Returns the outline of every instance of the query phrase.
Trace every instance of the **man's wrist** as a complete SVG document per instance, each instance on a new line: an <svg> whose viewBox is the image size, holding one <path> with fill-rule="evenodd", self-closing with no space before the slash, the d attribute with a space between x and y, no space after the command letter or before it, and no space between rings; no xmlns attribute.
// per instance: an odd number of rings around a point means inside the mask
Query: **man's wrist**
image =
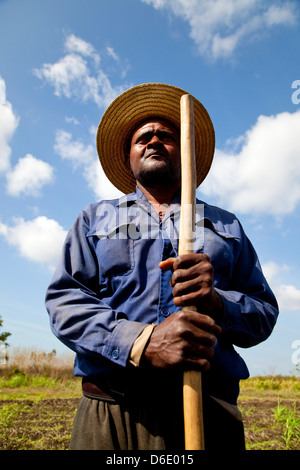
<svg viewBox="0 0 300 470"><path fill-rule="evenodd" d="M140 367L142 366L141 362L142 362L143 353L155 326L157 326L155 324L151 324L146 327L145 328L135 341L131 349L129 359L129 363L134 366L136 367Z"/></svg>

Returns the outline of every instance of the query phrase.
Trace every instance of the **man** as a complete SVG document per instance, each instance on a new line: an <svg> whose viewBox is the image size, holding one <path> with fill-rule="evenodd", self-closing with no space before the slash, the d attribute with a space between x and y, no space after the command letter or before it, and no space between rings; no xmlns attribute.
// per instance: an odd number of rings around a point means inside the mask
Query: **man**
<svg viewBox="0 0 300 470"><path fill-rule="evenodd" d="M178 257L178 236L180 213L181 168L180 161L180 98L184 90L164 84L144 84L127 90L108 107L100 122L97 135L97 149L102 166L110 181L126 195L120 199L92 204L80 213L66 239L61 260L47 292L46 303L54 334L76 353L74 374L83 377L83 394L74 423L70 449L151 449L184 449L182 401L182 377L184 369L203 371L203 400L206 449L241 450L245 449L243 425L237 403L240 380L249 376L246 365L233 346L250 347L266 339L274 327L278 314L277 303L262 273L256 254L235 215L197 200L194 253ZM214 130L208 113L199 101L194 99L197 182L198 187L208 173L214 154ZM197 306L197 312L187 309L192 305Z"/></svg>

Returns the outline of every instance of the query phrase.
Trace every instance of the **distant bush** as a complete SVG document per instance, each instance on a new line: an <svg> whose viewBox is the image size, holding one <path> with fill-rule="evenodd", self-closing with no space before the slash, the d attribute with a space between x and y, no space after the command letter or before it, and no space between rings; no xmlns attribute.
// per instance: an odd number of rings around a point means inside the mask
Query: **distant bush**
<svg viewBox="0 0 300 470"><path fill-rule="evenodd" d="M41 375L33 375L29 373L25 373L17 369L13 370L9 369L5 376L0 376L0 388L19 388L23 387L32 388L53 388L57 387L59 381L65 381L65 377L60 379L53 377L48 377Z"/></svg>
<svg viewBox="0 0 300 470"><path fill-rule="evenodd" d="M59 378L64 378L68 379L73 377L73 370L74 354L68 352L64 354L57 354L55 350L48 352L25 348L14 348L9 353L9 360L8 365L0 368L0 375L8 377L13 375L15 381L25 381L27 374L34 375L41 375L46 377ZM19 370L19 374L15 373Z"/></svg>
<svg viewBox="0 0 300 470"><path fill-rule="evenodd" d="M253 377L242 382L245 387L250 386L257 390L273 390L288 391L300 392L300 381L299 377L293 376L287 376L276 375L272 376L261 376Z"/></svg>

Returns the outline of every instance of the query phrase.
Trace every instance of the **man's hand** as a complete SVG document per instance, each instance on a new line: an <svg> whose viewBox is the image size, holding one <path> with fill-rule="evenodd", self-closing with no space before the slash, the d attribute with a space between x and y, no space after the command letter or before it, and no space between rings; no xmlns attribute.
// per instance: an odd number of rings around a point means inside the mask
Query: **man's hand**
<svg viewBox="0 0 300 470"><path fill-rule="evenodd" d="M184 310L174 313L159 325L155 327L153 331L147 346L144 351L142 362L144 366L149 365L160 368L189 370L190 369L204 371L209 369L211 360L214 354L213 347L216 341L216 335L221 332L221 328L215 324L214 320L207 315L203 315L197 312Z"/></svg>
<svg viewBox="0 0 300 470"><path fill-rule="evenodd" d="M196 306L199 312L210 315L213 318L218 319L223 310L223 303L221 297L215 290L213 280L214 271L208 256L204 254L199 253L195 254L190 254L182 255L177 258L170 258L160 263L159 267L164 270L173 269L173 274L171 280L171 285L173 288L174 304L179 307Z"/></svg>
<svg viewBox="0 0 300 470"><path fill-rule="evenodd" d="M160 263L159 267L164 270L172 270L171 286L173 287L174 304L179 307L185 307L185 309L171 315L159 325L155 327L143 354L144 364L150 364L155 367L164 368L180 368L186 370L191 369L204 371L209 369L214 352L213 347L216 341L216 336L221 333L221 329L214 320L220 317L223 309L222 299L213 287L213 268L207 255L203 254L188 254L174 258L170 258ZM189 305L197 308L198 313L188 309Z"/></svg>

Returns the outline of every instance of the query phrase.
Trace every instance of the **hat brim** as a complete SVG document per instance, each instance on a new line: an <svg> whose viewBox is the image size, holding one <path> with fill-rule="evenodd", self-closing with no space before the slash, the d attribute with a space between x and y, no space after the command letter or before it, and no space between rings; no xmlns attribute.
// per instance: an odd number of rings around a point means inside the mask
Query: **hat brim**
<svg viewBox="0 0 300 470"><path fill-rule="evenodd" d="M117 189L126 194L133 192L136 186L136 181L133 174L126 164L126 145L130 136L139 123L153 117L169 120L180 130L180 97L187 92L180 88L169 85L157 83L146 83L129 89L117 97L108 107L102 117L97 132L97 149L101 165L107 177ZM209 171L213 158L215 147L215 137L214 128L208 113L202 104L194 97L195 148L197 176L197 187L202 183Z"/></svg>

